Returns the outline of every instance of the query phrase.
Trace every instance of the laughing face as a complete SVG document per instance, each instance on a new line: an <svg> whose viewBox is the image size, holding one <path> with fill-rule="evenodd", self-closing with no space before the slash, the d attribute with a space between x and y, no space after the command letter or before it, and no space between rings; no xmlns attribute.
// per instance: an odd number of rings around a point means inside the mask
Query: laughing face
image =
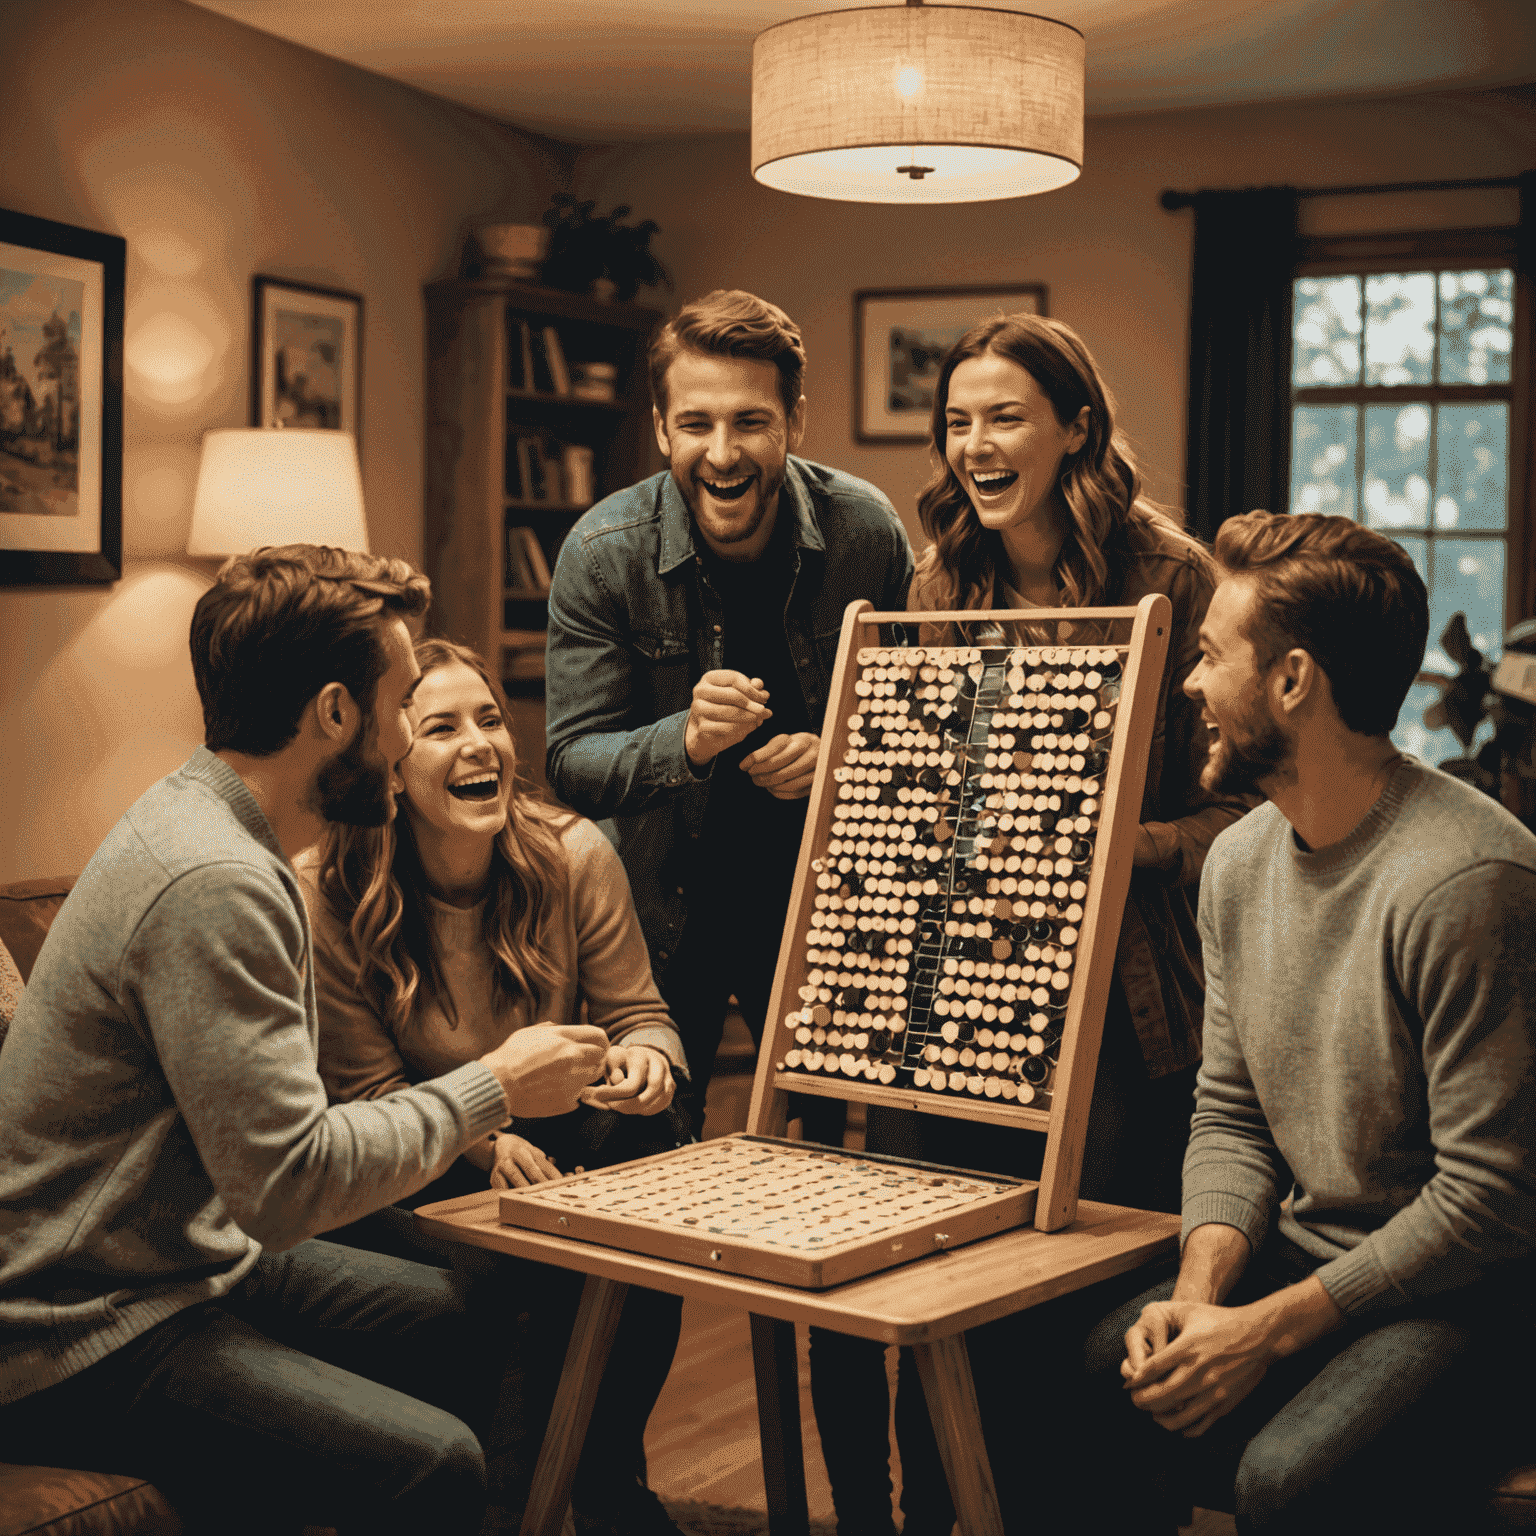
<svg viewBox="0 0 1536 1536"><path fill-rule="evenodd" d="M413 702L414 742L400 769L406 792L402 804L419 844L441 843L445 838L494 839L506 822L516 759L510 730L484 681L473 668L457 661L428 672L418 686Z"/></svg>
<svg viewBox="0 0 1536 1536"><path fill-rule="evenodd" d="M946 408L945 456L983 526L1002 534L1051 515L1064 458L1082 447L1087 435L1088 406L1066 427L1059 422L1048 399L1030 373L1010 358L988 353L959 362L950 376Z"/></svg>
<svg viewBox="0 0 1536 1536"><path fill-rule="evenodd" d="M1254 647L1244 632L1255 598L1253 583L1241 576L1229 576L1216 588L1200 631L1201 658L1183 686L1187 694L1200 703L1208 737L1208 760L1201 776L1202 787L1213 794L1264 793L1289 773L1294 743L1273 717L1266 690L1266 674L1259 669Z"/></svg>
<svg viewBox="0 0 1536 1536"><path fill-rule="evenodd" d="M750 561L762 554L772 533L788 454L798 447L804 420L804 397L787 418L778 391L779 373L772 363L758 359L725 357L684 350L673 361L666 372L666 413L653 412L657 439L676 483L707 546L725 560Z"/></svg>

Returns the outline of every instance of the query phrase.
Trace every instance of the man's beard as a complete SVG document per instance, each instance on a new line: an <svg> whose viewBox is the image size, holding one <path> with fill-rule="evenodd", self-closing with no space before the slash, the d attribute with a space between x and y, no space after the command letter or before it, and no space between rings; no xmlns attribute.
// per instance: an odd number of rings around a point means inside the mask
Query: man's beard
<svg viewBox="0 0 1536 1536"><path fill-rule="evenodd" d="M725 545L739 544L751 540L761 528L771 509L775 507L778 494L786 476L782 469L772 478L759 466L753 466L759 480L749 493L756 498L756 515L747 521L721 526L718 512L702 513L701 508L708 493L691 479L685 481L677 475L673 477L696 525L705 531L715 543Z"/></svg>
<svg viewBox="0 0 1536 1536"><path fill-rule="evenodd" d="M1291 761L1292 741L1267 714L1260 699L1254 699L1235 723L1242 739L1224 728L1201 776L1201 786L1211 793L1230 795L1265 793L1261 781L1282 775Z"/></svg>
<svg viewBox="0 0 1536 1536"><path fill-rule="evenodd" d="M327 821L362 827L386 826L394 817L394 800L390 790L391 767L373 751L374 720L370 717L364 719L354 740L321 765L316 775L311 796L311 806Z"/></svg>

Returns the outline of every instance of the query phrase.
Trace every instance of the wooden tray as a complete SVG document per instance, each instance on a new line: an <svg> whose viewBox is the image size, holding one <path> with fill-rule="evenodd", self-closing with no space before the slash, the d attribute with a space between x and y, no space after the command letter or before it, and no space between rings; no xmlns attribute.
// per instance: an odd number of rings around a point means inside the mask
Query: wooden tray
<svg viewBox="0 0 1536 1536"><path fill-rule="evenodd" d="M1033 1214L1037 1187L1033 1183L890 1157L858 1154L805 1142L738 1134L677 1149L624 1164L501 1195L501 1223L808 1289L823 1289L1027 1223Z"/></svg>

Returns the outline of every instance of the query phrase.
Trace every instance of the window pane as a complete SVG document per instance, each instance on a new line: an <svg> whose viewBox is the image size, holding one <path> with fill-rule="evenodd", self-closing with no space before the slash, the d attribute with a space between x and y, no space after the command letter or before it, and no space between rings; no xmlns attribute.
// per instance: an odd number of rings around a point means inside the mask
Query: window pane
<svg viewBox="0 0 1536 1536"><path fill-rule="evenodd" d="M1360 280L1356 277L1315 277L1296 279L1293 292L1293 383L1298 388L1359 383L1361 360L1360 353L1361 311Z"/></svg>
<svg viewBox="0 0 1536 1536"><path fill-rule="evenodd" d="M1460 742L1448 727L1432 732L1424 724L1424 712L1440 700L1442 691L1434 685L1416 683L1410 688L1399 713L1397 724L1390 734L1390 739L1399 750L1409 753L1432 765L1437 765L1451 758L1464 755ZM1474 736L1473 755L1481 743L1491 734L1485 721Z"/></svg>
<svg viewBox="0 0 1536 1536"><path fill-rule="evenodd" d="M1445 383L1507 383L1511 377L1513 302L1513 272L1508 269L1440 273L1440 382Z"/></svg>
<svg viewBox="0 0 1536 1536"><path fill-rule="evenodd" d="M1449 728L1431 732L1423 723L1424 712L1440 700L1441 692L1432 684L1415 683L1410 689L1400 710L1397 723L1390 736L1394 745L1431 765L1461 754L1460 744ZM1396 540L1410 556L1421 578L1428 584L1428 539L1421 537L1403 537ZM1457 671L1439 651L1432 638L1423 663L1423 670L1453 673ZM1438 633L1431 622L1432 637Z"/></svg>
<svg viewBox="0 0 1536 1536"><path fill-rule="evenodd" d="M1362 486L1365 520L1369 526L1383 530L1427 527L1429 504L1428 459L1431 409L1421 402L1399 406L1370 406L1365 409L1365 439Z"/></svg>
<svg viewBox="0 0 1536 1536"><path fill-rule="evenodd" d="M1429 595L1429 636L1423 668L1452 675L1460 669L1441 648L1440 635L1456 612L1463 612L1472 642L1490 662L1502 655L1505 545L1501 539L1457 539L1435 540Z"/></svg>
<svg viewBox="0 0 1536 1536"><path fill-rule="evenodd" d="M1320 513L1355 517L1357 411L1355 407L1301 407L1294 408L1291 465L1291 512L1296 513Z"/></svg>
<svg viewBox="0 0 1536 1536"><path fill-rule="evenodd" d="M1435 281L1432 273L1370 275L1365 278L1366 321L1365 330L1365 383L1369 385L1398 385L1431 382L1435 317Z"/></svg>
<svg viewBox="0 0 1536 1536"><path fill-rule="evenodd" d="M1508 402L1494 401L1463 405L1438 406L1435 523L1437 529L1504 529L1507 519Z"/></svg>

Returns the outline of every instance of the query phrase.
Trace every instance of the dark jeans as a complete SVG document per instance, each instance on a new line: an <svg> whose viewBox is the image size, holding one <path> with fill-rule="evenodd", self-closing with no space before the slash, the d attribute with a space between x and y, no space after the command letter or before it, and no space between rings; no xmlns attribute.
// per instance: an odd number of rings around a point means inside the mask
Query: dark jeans
<svg viewBox="0 0 1536 1536"><path fill-rule="evenodd" d="M281 1253L266 1253L228 1298L184 1310L71 1378L0 1409L0 1445L7 1460L143 1476L180 1510L188 1532L263 1535L314 1523L362 1533L476 1532L485 1505L485 1462L477 1436L490 1417L506 1342L469 1315L455 1278L441 1270L313 1240Z"/></svg>
<svg viewBox="0 0 1536 1536"><path fill-rule="evenodd" d="M681 1037L688 1062L690 1082L678 1086L677 1102L687 1107L696 1136L702 1136L707 1090L720 1044L731 996L735 995L755 1046L761 1046L787 910L795 849L790 849L790 881L782 882L782 899L773 904L760 901L746 904L734 899L700 900L698 911L691 911L679 948L657 982ZM802 1094L791 1097L790 1118L801 1118L806 1140L841 1146L847 1117L845 1101ZM760 881L760 871L742 870L743 882Z"/></svg>
<svg viewBox="0 0 1536 1536"><path fill-rule="evenodd" d="M1257 1388L1231 1412L1193 1441L1162 1429L1122 1391L1123 1336L1147 1303L1171 1296L1172 1280L1139 1295L1101 1320L1086 1338L1087 1410L1098 1433L1098 1454L1118 1475L1099 1484L1096 1502L1108 1528L1132 1536L1170 1533L1191 1503L1232 1511L1240 1533L1356 1536L1363 1531L1441 1534L1482 1530L1490 1485L1515 1457L1509 1421L1516 1408L1508 1388L1530 1368L1529 1323L1519 1299L1480 1287L1433 1308L1399 1309L1348 1324L1271 1367ZM1250 1264L1227 1304L1251 1302L1313 1273L1317 1260L1276 1235Z"/></svg>
<svg viewBox="0 0 1536 1536"><path fill-rule="evenodd" d="M1146 1274L1117 1279L971 1332L966 1341L1006 1530L1041 1530L1061 1478L1010 1475L1026 1445L1031 1464L1059 1463L1075 1453L1060 1409L1041 1417L1038 1405L1079 1372L1078 1340L1119 1298L1146 1285ZM1090 1111L1079 1190L1083 1199L1178 1212L1182 1161L1193 1105L1194 1069L1148 1080L1123 993L1116 981L1111 993ZM811 1328L810 1357L813 1400L841 1536L887 1536L891 1533L887 1388L882 1345ZM867 1150L1026 1178L1039 1178L1046 1141L1044 1133L870 1106L867 1117ZM955 1517L912 1355L901 1350L895 1422L903 1476L902 1506L907 1536L947 1536ZM1071 1529L1071 1502L1060 1510L1061 1529ZM1039 1460L1044 1448L1054 1445L1048 1461Z"/></svg>
<svg viewBox="0 0 1536 1536"><path fill-rule="evenodd" d="M517 1346L485 1444L493 1503L519 1512L525 1505L537 1455L548 1422L585 1279L580 1273L436 1239L419 1231L410 1212L418 1206L487 1189L489 1175L461 1158L439 1179L403 1202L326 1236L333 1241L451 1268L473 1313L500 1312L516 1330ZM645 1480L644 1430L666 1381L679 1338L682 1301L678 1296L631 1287L594 1407L573 1490L573 1503L584 1512L599 1513L624 1499L636 1479ZM608 1166L670 1143L680 1123L661 1116L635 1117L582 1110L546 1121L520 1121L516 1129L564 1170Z"/></svg>

